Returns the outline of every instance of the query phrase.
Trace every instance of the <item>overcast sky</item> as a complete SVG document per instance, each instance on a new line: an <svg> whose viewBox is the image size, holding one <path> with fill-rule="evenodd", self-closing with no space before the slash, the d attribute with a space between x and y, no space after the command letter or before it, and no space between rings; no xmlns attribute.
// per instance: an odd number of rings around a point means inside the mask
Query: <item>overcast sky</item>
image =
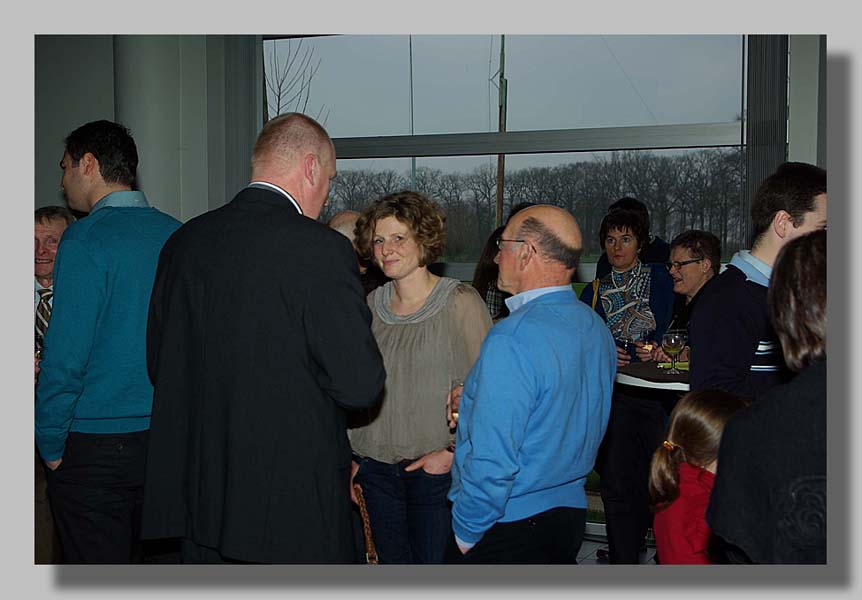
<svg viewBox="0 0 862 600"><path fill-rule="evenodd" d="M666 35L628 36L577 35L506 35L505 40L505 74L508 80L507 130L511 131L545 129L735 121L741 111L742 36L707 35L701 36ZM308 38L302 42L301 53L313 49L314 63L320 65L313 79L306 112L323 120L332 137L410 134L410 38L405 35L352 35ZM497 131L497 73L500 62L500 35L416 35L412 37L413 71L413 129L416 134ZM418 159L416 164L463 171L489 159L473 157L457 159ZM338 168L355 167L409 169L409 159L346 162ZM579 158L570 154L552 157L511 157L510 166L567 162ZM281 57L298 48L298 39L277 41L276 46ZM273 43L267 42L267 55Z"/></svg>

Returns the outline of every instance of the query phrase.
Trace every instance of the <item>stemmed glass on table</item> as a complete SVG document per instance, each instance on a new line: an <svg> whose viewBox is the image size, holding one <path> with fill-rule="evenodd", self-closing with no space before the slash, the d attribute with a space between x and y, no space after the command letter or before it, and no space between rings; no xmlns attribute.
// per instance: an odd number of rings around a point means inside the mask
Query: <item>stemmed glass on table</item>
<svg viewBox="0 0 862 600"><path fill-rule="evenodd" d="M662 349L672 358L672 364L671 369L666 373L675 375L682 373L676 367L677 355L681 352L685 345L687 336L685 331L677 330L671 330L663 334L662 341Z"/></svg>

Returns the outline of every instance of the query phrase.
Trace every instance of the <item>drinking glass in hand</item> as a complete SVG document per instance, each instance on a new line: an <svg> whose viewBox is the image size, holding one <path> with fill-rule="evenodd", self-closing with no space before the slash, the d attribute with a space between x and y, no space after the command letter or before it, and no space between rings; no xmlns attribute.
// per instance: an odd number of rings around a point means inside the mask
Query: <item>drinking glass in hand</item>
<svg viewBox="0 0 862 600"><path fill-rule="evenodd" d="M631 338L627 337L622 337L620 338L615 338L615 342L616 346L622 349L629 357L630 362L634 362L638 360L637 357L635 343Z"/></svg>
<svg viewBox="0 0 862 600"><path fill-rule="evenodd" d="M672 358L672 364L671 369L666 373L671 374L682 374L676 367L677 356L682 350L686 342L686 335L684 331L668 331L663 335L662 342L662 348Z"/></svg>
<svg viewBox="0 0 862 600"><path fill-rule="evenodd" d="M459 378L451 379L450 389L446 404L446 412L447 422L457 427L459 413L458 409L460 402L461 393L463 392L464 380Z"/></svg>

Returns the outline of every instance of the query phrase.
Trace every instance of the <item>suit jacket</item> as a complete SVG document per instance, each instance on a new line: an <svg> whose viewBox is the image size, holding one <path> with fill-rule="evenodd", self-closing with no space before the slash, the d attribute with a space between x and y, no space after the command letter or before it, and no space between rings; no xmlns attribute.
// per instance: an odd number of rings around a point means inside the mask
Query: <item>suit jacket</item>
<svg viewBox="0 0 862 600"><path fill-rule="evenodd" d="M228 205L190 220L167 241L161 254L151 301L147 334L147 360L154 393L142 528L143 538L185 537L235 560L271 563L341 563L353 561L349 475L350 456L345 411L369 408L379 400L385 376L382 359L370 329L371 315L365 300L352 247L344 236L297 212L288 199L274 191L249 187L241 191Z"/></svg>

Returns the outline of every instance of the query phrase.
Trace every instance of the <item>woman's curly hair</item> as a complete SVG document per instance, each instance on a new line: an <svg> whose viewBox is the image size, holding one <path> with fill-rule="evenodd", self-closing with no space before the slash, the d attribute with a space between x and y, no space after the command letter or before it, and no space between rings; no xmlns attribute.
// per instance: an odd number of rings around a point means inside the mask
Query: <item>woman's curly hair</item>
<svg viewBox="0 0 862 600"><path fill-rule="evenodd" d="M354 230L354 235L359 252L364 258L372 259L374 254L373 245L374 229L379 220L392 216L409 227L410 231L421 251L419 267L432 263L442 255L445 245L445 215L436 203L421 193L408 190L404 190L379 198L366 207L361 213Z"/></svg>

